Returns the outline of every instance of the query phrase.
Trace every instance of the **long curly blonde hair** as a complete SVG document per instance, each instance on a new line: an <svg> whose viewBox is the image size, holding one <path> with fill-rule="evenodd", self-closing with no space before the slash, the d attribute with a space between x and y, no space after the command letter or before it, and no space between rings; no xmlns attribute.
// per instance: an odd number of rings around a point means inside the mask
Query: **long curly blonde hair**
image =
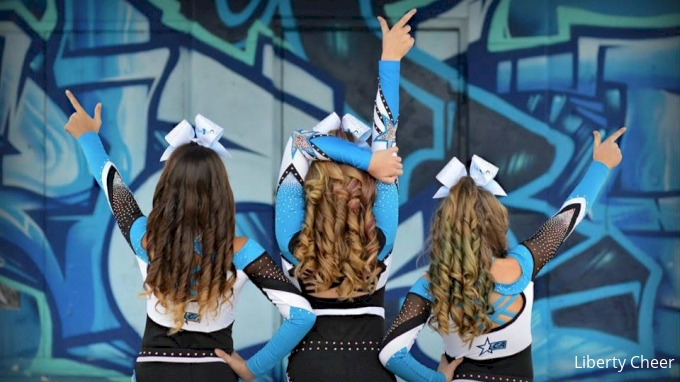
<svg viewBox="0 0 680 382"><path fill-rule="evenodd" d="M493 194L477 186L472 178L466 176L451 188L449 195L442 201L436 212L431 225L430 250L430 265L427 273L430 283L430 291L434 299L432 316L429 320L429 325L438 332L444 334L451 333L451 319L458 333L463 340L471 344L474 338L491 330L492 323L489 317L494 311L489 299L494 287L494 280L490 272L493 256L503 256L507 251L508 212Z"/></svg>
<svg viewBox="0 0 680 382"><path fill-rule="evenodd" d="M370 293L375 290L379 271L377 258L380 248L375 218L372 209L376 196L375 180L368 174L351 166L325 161L314 161L305 179L306 208L305 220L293 255L300 261L295 270L295 276L302 281L310 292L317 293L324 292L336 286L339 299L351 299L353 294ZM351 141L347 134L338 132L333 134Z"/></svg>
<svg viewBox="0 0 680 382"><path fill-rule="evenodd" d="M153 207L148 217L146 240L150 260L145 281L145 290L142 294L147 296L154 295L162 307L171 314L174 326L168 331L171 336L181 330L187 305L195 302L198 306L198 315L202 317L211 312L216 312L222 299L230 297L237 275L233 264L233 242L235 234L235 204L225 167L218 155L210 149L192 142L176 149L166 163L153 197Z"/></svg>

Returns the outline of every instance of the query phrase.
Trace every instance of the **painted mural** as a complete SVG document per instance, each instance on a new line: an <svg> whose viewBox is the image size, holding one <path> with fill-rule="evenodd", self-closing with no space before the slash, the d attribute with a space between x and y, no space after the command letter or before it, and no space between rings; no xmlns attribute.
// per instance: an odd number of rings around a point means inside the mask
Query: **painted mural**
<svg viewBox="0 0 680 382"><path fill-rule="evenodd" d="M590 161L593 129L608 133L624 125L630 129L621 142L624 162L612 173L595 207L537 281L532 350L537 380L674 380L680 376L679 360L670 368L579 369L580 358L679 358L680 346L680 3L673 0L636 1L542 0L405 0L398 1L226 0L0 0L0 381L54 380L128 381L144 325L144 302L136 296L143 288L133 254L115 227L103 194L96 188L78 148L62 129L71 111L63 92L70 88L88 110L103 102L102 136L107 149L146 213L159 174L165 134L179 121L201 113L225 127L224 141L234 157L225 161L238 202L237 234L254 237L277 257L273 233L273 193L283 141L293 129L310 127L330 112L351 113L370 122L380 48L378 14L394 20L413 7L420 9L414 20L416 46L402 63L400 149L406 171L401 181L400 225L386 307L389 322L397 312L403 296L426 266L421 249L434 208L435 174L454 155L466 159L477 153L501 168L497 178L509 194L502 201L511 211L511 245L527 237L560 206ZM247 357L267 340L280 321L272 306L254 287L245 289L234 330L236 348ZM433 366L442 349L437 335L426 329L414 346L418 358ZM262 380L280 381L284 364Z"/></svg>

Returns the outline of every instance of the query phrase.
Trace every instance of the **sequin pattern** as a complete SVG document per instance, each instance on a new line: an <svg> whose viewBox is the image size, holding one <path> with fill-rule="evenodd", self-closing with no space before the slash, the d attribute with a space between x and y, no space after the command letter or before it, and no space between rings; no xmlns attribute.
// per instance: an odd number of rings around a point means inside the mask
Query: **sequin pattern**
<svg viewBox="0 0 680 382"><path fill-rule="evenodd" d="M291 354L306 351L369 351L378 352L380 349L380 343L376 341L324 341L306 340L300 342L300 344L293 350Z"/></svg>
<svg viewBox="0 0 680 382"><path fill-rule="evenodd" d="M265 253L246 267L244 270L247 275L252 279L264 279L275 280L280 282L289 283L281 271L270 256Z"/></svg>
<svg viewBox="0 0 680 382"><path fill-rule="evenodd" d="M115 167L112 164L109 168L109 172L106 176L109 201L112 211L122 233L128 243L130 244L130 230L134 222L143 215L132 193L123 181Z"/></svg>
<svg viewBox="0 0 680 382"><path fill-rule="evenodd" d="M579 215L580 209L586 207L577 203L572 204L566 204L564 208L545 223L534 235L534 236L523 243L531 252L534 259L534 276L554 257L558 249L571 232L577 223L576 219Z"/></svg>
<svg viewBox="0 0 680 382"><path fill-rule="evenodd" d="M399 313L388 330L384 343L388 343L397 336L396 329L410 321L416 319L410 327L401 329L410 330L425 323L430 316L431 308L431 302L414 293L409 293L406 298L401 308Z"/></svg>

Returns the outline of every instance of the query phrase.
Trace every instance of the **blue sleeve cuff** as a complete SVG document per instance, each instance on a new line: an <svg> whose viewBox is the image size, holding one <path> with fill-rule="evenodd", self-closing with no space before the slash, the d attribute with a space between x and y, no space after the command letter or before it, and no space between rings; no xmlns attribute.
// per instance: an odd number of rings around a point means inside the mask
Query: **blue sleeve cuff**
<svg viewBox="0 0 680 382"><path fill-rule="evenodd" d="M147 216L140 216L132 225L130 231L130 241L134 251L137 256L143 261L148 264L149 262L147 251L143 248L142 244L142 240L146 232Z"/></svg>
<svg viewBox="0 0 680 382"><path fill-rule="evenodd" d="M386 368L403 379L415 382L447 382L444 374L440 372L431 369L419 363L416 359L411 356L406 348L402 348L398 352L394 354L386 364Z"/></svg>
<svg viewBox="0 0 680 382"><path fill-rule="evenodd" d="M424 277L420 277L416 282L411 288L409 292L416 294L433 303L433 298L430 292L429 288L430 284Z"/></svg>
<svg viewBox="0 0 680 382"><path fill-rule="evenodd" d="M533 276L533 258L531 253L527 247L519 244L508 253L508 256L518 261L521 270L521 274L518 280L510 284L495 283L494 290L498 293L505 295L515 295L521 293L529 284Z"/></svg>

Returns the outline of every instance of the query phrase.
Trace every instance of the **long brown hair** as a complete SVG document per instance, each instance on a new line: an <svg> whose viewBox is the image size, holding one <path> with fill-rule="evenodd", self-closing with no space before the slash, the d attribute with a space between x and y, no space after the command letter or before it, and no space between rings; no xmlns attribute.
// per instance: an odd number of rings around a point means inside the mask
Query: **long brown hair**
<svg viewBox="0 0 680 382"><path fill-rule="evenodd" d="M147 221L146 242L150 261L145 282L145 294L158 297L158 303L172 315L174 325L169 334L177 333L181 329L187 304L193 302L198 304L198 314L202 317L217 310L222 297L229 298L235 281L235 270L232 263L235 231L235 203L225 167L218 155L210 149L192 142L177 148L166 163L153 197L153 207Z"/></svg>
<svg viewBox="0 0 680 382"><path fill-rule="evenodd" d="M305 220L293 255L300 261L295 270L295 276L303 281L308 289L317 293L328 290L339 283L336 289L340 299L350 299L354 293L372 293L377 285L379 244L376 222L372 209L376 196L375 180L367 173L350 166L327 161L314 161L305 179L306 208ZM351 136L338 130L330 134L352 141Z"/></svg>
<svg viewBox="0 0 680 382"><path fill-rule="evenodd" d="M445 334L450 332L450 322L452 318L458 333L464 341L470 343L478 335L489 332L493 327L489 316L494 311L489 299L495 285L490 270L493 257L505 255L507 248L508 217L507 210L493 194L477 186L472 178L466 176L452 187L448 195L441 203L436 212L431 225L430 252L430 265L427 273L430 283L430 291L434 299L432 316L429 320L429 325L439 333Z"/></svg>

